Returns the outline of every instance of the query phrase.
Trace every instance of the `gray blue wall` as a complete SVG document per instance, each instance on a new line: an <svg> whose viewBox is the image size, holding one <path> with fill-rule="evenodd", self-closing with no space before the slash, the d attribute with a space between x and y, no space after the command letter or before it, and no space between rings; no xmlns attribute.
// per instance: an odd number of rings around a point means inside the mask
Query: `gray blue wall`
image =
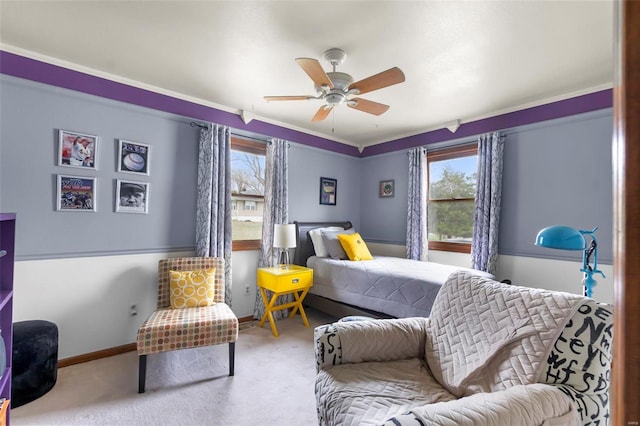
<svg viewBox="0 0 640 426"><path fill-rule="evenodd" d="M574 260L580 258L581 253L537 248L533 243L539 230L552 224L562 224L582 229L591 229L598 225L599 262L612 264L613 195L611 142L613 127L613 114L611 108L504 130L505 136L502 206L499 240L499 252L506 255ZM405 150L362 159L361 232L365 238L381 242L404 243L406 232L406 219L408 158ZM380 199L377 195L377 181L391 178L396 179L396 198Z"/></svg>
<svg viewBox="0 0 640 426"><path fill-rule="evenodd" d="M361 221L361 234L369 241L405 245L406 236L408 193L408 156L404 150L386 154L361 159L362 167L362 182L360 198L362 212ZM380 198L378 189L380 180L395 180L395 196L388 198Z"/></svg>
<svg viewBox="0 0 640 426"><path fill-rule="evenodd" d="M193 249L195 240L195 217L197 148L198 130L190 125L192 119L0 74L1 107L0 154L0 211L17 212L20 218L18 222L17 256L19 260L121 254ZM360 159L292 142L290 146L290 220L352 220L357 227L360 219ZM71 130L101 136L97 152L97 171L57 166L58 129ZM56 212L56 174L97 177L96 200L97 212ZM115 213L115 179L139 180L150 183L148 215ZM150 144L150 177L116 172L117 147L119 138ZM321 176L334 178L338 181L336 206L319 205L319 180Z"/></svg>
<svg viewBox="0 0 640 426"><path fill-rule="evenodd" d="M357 229L360 225L361 215L360 195L362 182L360 159L298 144L292 143L289 152L289 221L335 221L350 220ZM333 178L337 180L336 205L319 205L319 197L320 177Z"/></svg>
<svg viewBox="0 0 640 426"><path fill-rule="evenodd" d="M598 258L600 262L611 264L613 260L613 182L612 157L613 111L609 109L572 117L548 121L507 132L504 155L503 208L501 215L499 249L501 254L520 256L543 256L567 259L581 259L581 252L571 252L539 248L533 245L537 232L547 226L557 224L566 225L580 229L591 229L596 226L599 246Z"/></svg>
<svg viewBox="0 0 640 426"><path fill-rule="evenodd" d="M190 118L3 75L0 79L2 118L0 138L0 211L16 211L19 215L17 255L19 259L153 252L192 249L194 239L194 215L196 186L197 130L189 126ZM599 226L600 262L610 263L612 259L612 173L611 156L612 112L610 108L506 129L503 204L500 234L500 253L506 255L577 259L579 254L536 248L533 243L537 230L551 224L564 224L580 228ZM404 244L406 230L407 155L405 150L361 158L320 149L297 141L292 133L290 152L290 221L351 220L364 236L371 241ZM58 173L98 177L97 213L55 212L55 178ZM100 135L98 169L94 171L56 166L58 128ZM150 181L149 215L114 213L114 191L116 178ZM116 172L116 154L118 137L151 144L151 175L140 177ZM337 206L327 206L318 204L319 180L320 176L338 179ZM395 198L378 198L379 180L395 179Z"/></svg>
<svg viewBox="0 0 640 426"><path fill-rule="evenodd" d="M16 251L19 259L65 257L159 251L192 248L195 240L194 210L196 195L197 131L189 125L188 119L93 96L6 76L0 76L1 107L0 140L0 211L18 212ZM96 177L96 212L56 212L56 174ZM57 166L59 128L101 136L96 153L97 170ZM149 182L149 211L148 215L115 213L115 179L135 180ZM116 172L118 138L150 144L150 177Z"/></svg>

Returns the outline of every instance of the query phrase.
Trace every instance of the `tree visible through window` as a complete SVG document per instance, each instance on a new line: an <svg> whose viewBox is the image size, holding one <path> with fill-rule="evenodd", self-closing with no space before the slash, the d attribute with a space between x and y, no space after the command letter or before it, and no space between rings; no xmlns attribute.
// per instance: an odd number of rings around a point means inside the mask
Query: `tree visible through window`
<svg viewBox="0 0 640 426"><path fill-rule="evenodd" d="M429 249L470 253L472 240L476 185L477 181L477 145L473 144L427 153L429 183L428 188L428 235Z"/></svg>
<svg viewBox="0 0 640 426"><path fill-rule="evenodd" d="M260 249L264 204L266 144L236 137L231 138L231 192L232 214L232 238L234 250Z"/></svg>

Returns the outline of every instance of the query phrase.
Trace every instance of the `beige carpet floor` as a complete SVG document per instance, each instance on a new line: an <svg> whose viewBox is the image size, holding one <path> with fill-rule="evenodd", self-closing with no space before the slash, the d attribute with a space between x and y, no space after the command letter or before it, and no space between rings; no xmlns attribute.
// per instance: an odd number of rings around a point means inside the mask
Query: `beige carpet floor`
<svg viewBox="0 0 640 426"><path fill-rule="evenodd" d="M137 394L138 362L137 354L132 352L59 369L57 382L53 389L40 398L11 411L11 425L201 425L317 425L314 390L315 370L313 331L315 326L331 322L335 319L309 308L308 313L310 328L303 327L301 317L277 321L280 337L274 338L267 323L259 329L256 322L241 330L236 346L235 377L228 377L228 345L169 352L148 356L146 394Z"/></svg>

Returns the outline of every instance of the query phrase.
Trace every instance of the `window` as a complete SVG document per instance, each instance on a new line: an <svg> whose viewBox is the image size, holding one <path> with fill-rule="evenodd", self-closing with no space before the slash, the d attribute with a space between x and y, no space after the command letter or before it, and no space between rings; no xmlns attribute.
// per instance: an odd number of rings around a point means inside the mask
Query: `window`
<svg viewBox="0 0 640 426"><path fill-rule="evenodd" d="M427 203L429 248L435 250L470 253L473 231L475 197L477 178L477 144L472 144L435 151L427 153L428 177L428 198Z"/></svg>
<svg viewBox="0 0 640 426"><path fill-rule="evenodd" d="M231 142L231 188L232 210L232 238L233 250L254 250L260 248L262 228L265 180L265 166L266 144L262 142L253 141L232 135Z"/></svg>

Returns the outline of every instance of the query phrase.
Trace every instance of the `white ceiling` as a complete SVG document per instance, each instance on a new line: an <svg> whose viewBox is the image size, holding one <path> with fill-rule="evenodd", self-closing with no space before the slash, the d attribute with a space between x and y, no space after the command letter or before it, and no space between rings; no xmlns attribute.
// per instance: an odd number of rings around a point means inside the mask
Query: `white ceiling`
<svg viewBox="0 0 640 426"><path fill-rule="evenodd" d="M355 146L362 147L440 128L457 119L464 122L612 87L613 73L613 1L198 1L0 1L0 40L2 49L234 112L246 110L265 120ZM340 105L323 123L310 122L322 101L265 102L264 95L315 95L312 81L295 62L296 57L318 58L328 72L331 67L321 59L326 48L341 47L349 56L337 70L351 74L356 81L397 65L407 77L404 83L362 95L366 99L391 105L385 114L375 116Z"/></svg>

